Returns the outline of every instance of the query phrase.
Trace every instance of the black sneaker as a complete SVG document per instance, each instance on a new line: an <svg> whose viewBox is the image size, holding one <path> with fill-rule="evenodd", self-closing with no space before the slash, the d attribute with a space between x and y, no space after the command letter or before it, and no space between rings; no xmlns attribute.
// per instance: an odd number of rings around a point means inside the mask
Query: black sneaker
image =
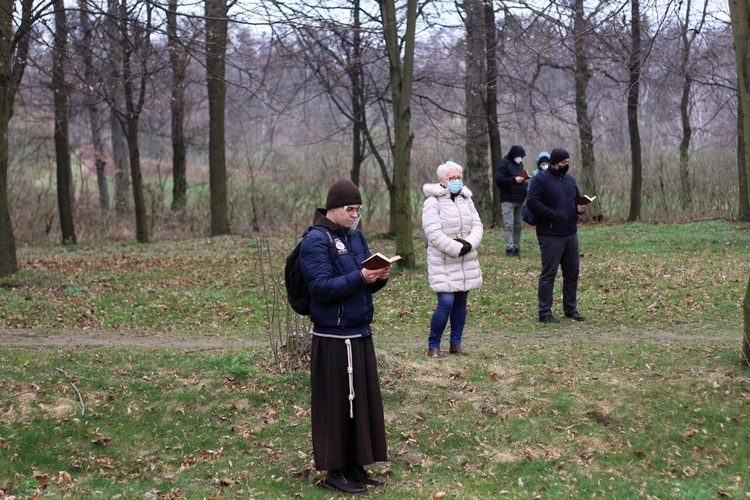
<svg viewBox="0 0 750 500"><path fill-rule="evenodd" d="M329 488L346 493L353 494L364 493L367 489L359 484L354 482L345 476L342 470L338 470L336 471L329 471L324 482L324 485Z"/></svg>
<svg viewBox="0 0 750 500"><path fill-rule="evenodd" d="M547 315L539 318L539 322L548 324L553 323L559 323L560 321L552 315Z"/></svg>
<svg viewBox="0 0 750 500"><path fill-rule="evenodd" d="M512 249L506 249L506 257L511 258L515 256L514 254L514 250Z"/></svg>
<svg viewBox="0 0 750 500"><path fill-rule="evenodd" d="M585 318L576 311L573 311L575 312L565 314L566 317L574 320L577 321L581 322L585 320Z"/></svg>

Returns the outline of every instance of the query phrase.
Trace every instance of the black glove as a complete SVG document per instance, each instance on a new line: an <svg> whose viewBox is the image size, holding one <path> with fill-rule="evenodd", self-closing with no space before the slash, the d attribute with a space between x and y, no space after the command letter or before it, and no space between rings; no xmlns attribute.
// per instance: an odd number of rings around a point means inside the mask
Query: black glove
<svg viewBox="0 0 750 500"><path fill-rule="evenodd" d="M458 239L454 240L462 244L462 248L460 252L459 251L459 256L463 256L467 254L471 251L472 247L472 245L468 242L463 239L456 238Z"/></svg>

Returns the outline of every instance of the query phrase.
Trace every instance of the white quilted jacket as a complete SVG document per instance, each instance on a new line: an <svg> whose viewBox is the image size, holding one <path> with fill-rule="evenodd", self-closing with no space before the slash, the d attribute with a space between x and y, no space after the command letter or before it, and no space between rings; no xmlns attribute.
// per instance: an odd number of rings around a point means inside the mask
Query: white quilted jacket
<svg viewBox="0 0 750 500"><path fill-rule="evenodd" d="M483 225L471 199L472 193L465 185L453 201L448 190L439 184L425 184L423 189L426 199L423 205L422 226L427 242L427 259L430 288L437 293L452 293L480 288L482 281L482 273L479 265L477 249L483 237ZM463 239L472 245L471 251L463 256L459 256L462 246L455 238Z"/></svg>

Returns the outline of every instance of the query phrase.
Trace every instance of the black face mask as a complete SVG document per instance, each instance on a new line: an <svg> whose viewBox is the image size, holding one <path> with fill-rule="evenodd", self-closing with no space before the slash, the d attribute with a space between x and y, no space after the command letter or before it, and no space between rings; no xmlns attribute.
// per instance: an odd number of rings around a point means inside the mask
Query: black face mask
<svg viewBox="0 0 750 500"><path fill-rule="evenodd" d="M570 167L569 163L568 165L560 166L559 171L562 175L566 174L569 169L569 165Z"/></svg>

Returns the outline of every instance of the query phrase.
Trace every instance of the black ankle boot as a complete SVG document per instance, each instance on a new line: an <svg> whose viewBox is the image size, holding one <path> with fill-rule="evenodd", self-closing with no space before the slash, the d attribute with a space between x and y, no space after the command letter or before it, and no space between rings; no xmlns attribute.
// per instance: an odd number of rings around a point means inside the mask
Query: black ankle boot
<svg viewBox="0 0 750 500"><path fill-rule="evenodd" d="M341 492L353 494L362 493L366 491L364 487L356 483L351 479L346 476L342 470L333 470L328 472L327 476L324 482L325 486Z"/></svg>
<svg viewBox="0 0 750 500"><path fill-rule="evenodd" d="M371 477L365 469L362 466L358 465L345 469L344 474L349 480L357 483L363 486L379 486L384 483L382 480Z"/></svg>

